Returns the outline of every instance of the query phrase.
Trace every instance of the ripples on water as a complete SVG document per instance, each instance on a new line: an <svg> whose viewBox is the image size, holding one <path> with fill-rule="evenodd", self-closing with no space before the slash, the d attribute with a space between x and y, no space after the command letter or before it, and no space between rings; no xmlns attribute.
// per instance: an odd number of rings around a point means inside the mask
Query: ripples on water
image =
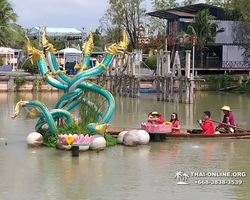
<svg viewBox="0 0 250 200"><path fill-rule="evenodd" d="M249 172L250 161L249 156L250 140L217 139L213 140L189 140L169 141L134 147L125 147L121 145L110 147L98 153L90 151L82 153L78 158L72 157L70 152L46 148L26 148L26 139L28 134L34 130L36 120L25 119L27 112L23 111L13 122L10 117L14 110L15 103L21 99L42 99L49 107L53 107L58 98L58 93L38 93L35 97L30 94L21 93L15 94L1 94L0 107L2 115L0 119L0 138L8 139L8 145L4 145L4 140L0 140L0 200L47 200L70 199L118 200L151 199L191 200L232 199L250 199L249 187L250 183L249 177L240 178L244 181L243 185L237 186L200 186L193 183L197 178L191 177L188 181L191 185L178 185L174 177L177 170L182 170L187 173L201 171L207 172L226 171L237 172L241 171ZM174 111L178 111L183 126L195 125L195 119L209 106L198 103L194 105L172 104L155 101L152 97L139 99L133 99L116 97L116 111L110 123L119 126L135 126L142 122L149 111L156 110L162 112L164 116L168 116ZM201 93L198 100L207 103L206 98L221 100L219 104L210 106L215 118L221 119L221 113L216 114L218 107L226 101L224 97L220 95ZM248 100L245 96L240 98L233 96L231 101L237 103L231 106L236 110L238 104L239 111L248 115ZM245 119L241 113L234 112L238 119ZM247 107L242 107L239 103L243 103Z"/></svg>

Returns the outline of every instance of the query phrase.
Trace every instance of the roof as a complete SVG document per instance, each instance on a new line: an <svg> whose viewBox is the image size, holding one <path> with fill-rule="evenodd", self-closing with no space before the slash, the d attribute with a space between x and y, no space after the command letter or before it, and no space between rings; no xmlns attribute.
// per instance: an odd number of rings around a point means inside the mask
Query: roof
<svg viewBox="0 0 250 200"><path fill-rule="evenodd" d="M0 47L0 54L14 54L14 50L10 48L6 47Z"/></svg>
<svg viewBox="0 0 250 200"><path fill-rule="evenodd" d="M210 9L210 13L212 9L215 12L225 12L223 8L221 7L211 5L202 3L198 3L200 4L194 4L186 6L173 8L169 9L162 10L146 13L151 16L160 18L164 19L168 19L169 13L172 14L182 17L191 17L199 11L205 9ZM212 12L211 14L213 14Z"/></svg>
<svg viewBox="0 0 250 200"><path fill-rule="evenodd" d="M82 54L82 51L80 51L74 48L66 48L64 49L57 52L57 53L61 54L59 53L68 54Z"/></svg>
<svg viewBox="0 0 250 200"><path fill-rule="evenodd" d="M69 36L73 35L80 36L82 35L82 32L79 30L75 28L60 28L50 27L46 27L47 31L47 32L46 36L50 37L50 36L54 37L52 36ZM37 36L38 36L39 32L39 27L31 27L33 28L29 29L27 33L28 37ZM43 31L43 26L42 29Z"/></svg>
<svg viewBox="0 0 250 200"><path fill-rule="evenodd" d="M166 11L169 13L182 17L194 17L194 14L186 13L187 12L175 11Z"/></svg>

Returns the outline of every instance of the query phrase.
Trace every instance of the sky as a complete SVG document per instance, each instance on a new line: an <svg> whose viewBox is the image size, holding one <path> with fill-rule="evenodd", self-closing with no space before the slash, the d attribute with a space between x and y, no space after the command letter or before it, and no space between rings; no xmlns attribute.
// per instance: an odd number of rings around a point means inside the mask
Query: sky
<svg viewBox="0 0 250 200"><path fill-rule="evenodd" d="M100 26L99 21L105 13L108 6L107 0L9 0L18 16L18 24L25 28L30 28L41 25L46 24L47 27L77 28L80 29L84 28L87 32L92 25L93 31ZM148 12L152 11L151 8L150 0L145 0L143 7L147 9L147 13Z"/></svg>

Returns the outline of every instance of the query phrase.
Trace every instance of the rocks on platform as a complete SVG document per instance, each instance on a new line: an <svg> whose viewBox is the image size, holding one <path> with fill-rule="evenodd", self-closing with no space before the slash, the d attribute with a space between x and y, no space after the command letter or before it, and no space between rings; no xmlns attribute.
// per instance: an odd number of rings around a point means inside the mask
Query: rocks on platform
<svg viewBox="0 0 250 200"><path fill-rule="evenodd" d="M137 146L139 144L141 145L148 144L149 140L150 142L150 137L147 131L143 130L131 130L129 131L124 131L120 132L117 139L118 139L118 143L122 143L127 146Z"/></svg>
<svg viewBox="0 0 250 200"><path fill-rule="evenodd" d="M123 131L119 133L117 139L118 140L117 143L119 144L123 144L123 140L124 136L128 131Z"/></svg>
<svg viewBox="0 0 250 200"><path fill-rule="evenodd" d="M128 131L127 134L126 132L123 138L123 142L125 146L137 146L139 143L139 135L137 134L137 130L130 130L132 131Z"/></svg>
<svg viewBox="0 0 250 200"><path fill-rule="evenodd" d="M95 135L94 142L93 140L93 145L90 146L90 149L93 150L103 150L106 146L106 141L104 137L100 135Z"/></svg>
<svg viewBox="0 0 250 200"><path fill-rule="evenodd" d="M147 131L143 130L138 130L137 133L139 137L139 144L144 145L144 144L148 144L149 140L150 142L150 137Z"/></svg>
<svg viewBox="0 0 250 200"><path fill-rule="evenodd" d="M26 140L27 142L28 147L38 147L43 145L43 137L40 133L36 132L33 132L28 135Z"/></svg>

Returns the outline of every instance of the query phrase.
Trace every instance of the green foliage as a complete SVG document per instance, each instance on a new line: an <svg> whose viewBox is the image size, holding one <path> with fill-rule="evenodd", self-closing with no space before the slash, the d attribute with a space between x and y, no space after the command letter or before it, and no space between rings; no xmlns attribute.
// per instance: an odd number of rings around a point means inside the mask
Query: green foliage
<svg viewBox="0 0 250 200"><path fill-rule="evenodd" d="M103 51L104 47L104 37L102 36L100 31L98 30L100 29L96 29L94 33L93 34L93 39L94 43L93 52L98 52Z"/></svg>
<svg viewBox="0 0 250 200"><path fill-rule="evenodd" d="M195 15L193 22L192 21L188 27L192 32L192 34L196 35L197 39L197 43L196 46L198 50L203 51L208 43L215 43L215 39L217 34L223 32L224 32L224 28L222 28L218 29L219 22L212 22L210 21L215 20L215 17L211 15L208 9L206 9L198 12Z"/></svg>
<svg viewBox="0 0 250 200"><path fill-rule="evenodd" d="M239 92L249 93L250 91L250 80L248 79L244 79L246 80L243 80L241 84L240 83L237 89Z"/></svg>
<svg viewBox="0 0 250 200"><path fill-rule="evenodd" d="M56 142L57 144L58 137L57 135L55 136L52 135L49 129L41 129L41 131L40 132L43 137L43 143L45 146L52 147L56 147Z"/></svg>
<svg viewBox="0 0 250 200"><path fill-rule="evenodd" d="M88 91L85 91L85 97L92 101L95 105L89 105L84 102L81 102L79 105L79 116L81 120L78 124L64 125L62 125L58 127L58 131L63 134L85 134L83 135L89 134L93 134L93 132L92 132L87 129L87 125L90 123L95 123L99 118L98 110L96 109L101 109L102 104L102 100L99 94L95 93L92 93Z"/></svg>
<svg viewBox="0 0 250 200"><path fill-rule="evenodd" d="M0 56L0 65L1 67L4 63L2 58Z"/></svg>
<svg viewBox="0 0 250 200"><path fill-rule="evenodd" d="M16 77L15 76L14 81L17 86L18 87L25 84L26 83L26 79L21 77Z"/></svg>
<svg viewBox="0 0 250 200"><path fill-rule="evenodd" d="M24 36L22 28L18 25L16 24L18 17L9 1L5 0L0 0L0 46L9 46L13 40L24 40Z"/></svg>
<svg viewBox="0 0 250 200"><path fill-rule="evenodd" d="M143 0L109 0L109 8L107 9L105 14L100 21L101 25L101 29L100 31L104 32L108 37L110 33L115 31L117 33L114 35L119 35L120 31L125 28L128 34L128 37L130 41L130 43L133 49L137 48L136 47L136 42L138 34L137 35L139 25L143 20L145 16L146 10L144 9L142 4ZM115 40L119 38L114 38Z"/></svg>
<svg viewBox="0 0 250 200"><path fill-rule="evenodd" d="M46 83L42 80L36 80L34 83L34 85L39 86L40 85L44 85Z"/></svg>
<svg viewBox="0 0 250 200"><path fill-rule="evenodd" d="M235 86L238 84L238 79L239 79L238 75L232 75L224 74L218 75L219 74L215 75L204 75L200 76L200 78L205 79L209 84L209 90L219 90L219 89L228 87Z"/></svg>
<svg viewBox="0 0 250 200"><path fill-rule="evenodd" d="M105 132L104 137L106 141L106 146L109 147L107 146L112 146L116 145L118 140L117 139L117 138L112 137L110 134L106 133Z"/></svg>
<svg viewBox="0 0 250 200"><path fill-rule="evenodd" d="M35 60L33 66L30 60L26 60L23 66L23 69L27 72L31 73L32 74L38 74L38 68L39 68L37 63Z"/></svg>
<svg viewBox="0 0 250 200"><path fill-rule="evenodd" d="M157 65L157 61L155 55L152 55L148 57L145 62L148 67L152 70L156 70Z"/></svg>

